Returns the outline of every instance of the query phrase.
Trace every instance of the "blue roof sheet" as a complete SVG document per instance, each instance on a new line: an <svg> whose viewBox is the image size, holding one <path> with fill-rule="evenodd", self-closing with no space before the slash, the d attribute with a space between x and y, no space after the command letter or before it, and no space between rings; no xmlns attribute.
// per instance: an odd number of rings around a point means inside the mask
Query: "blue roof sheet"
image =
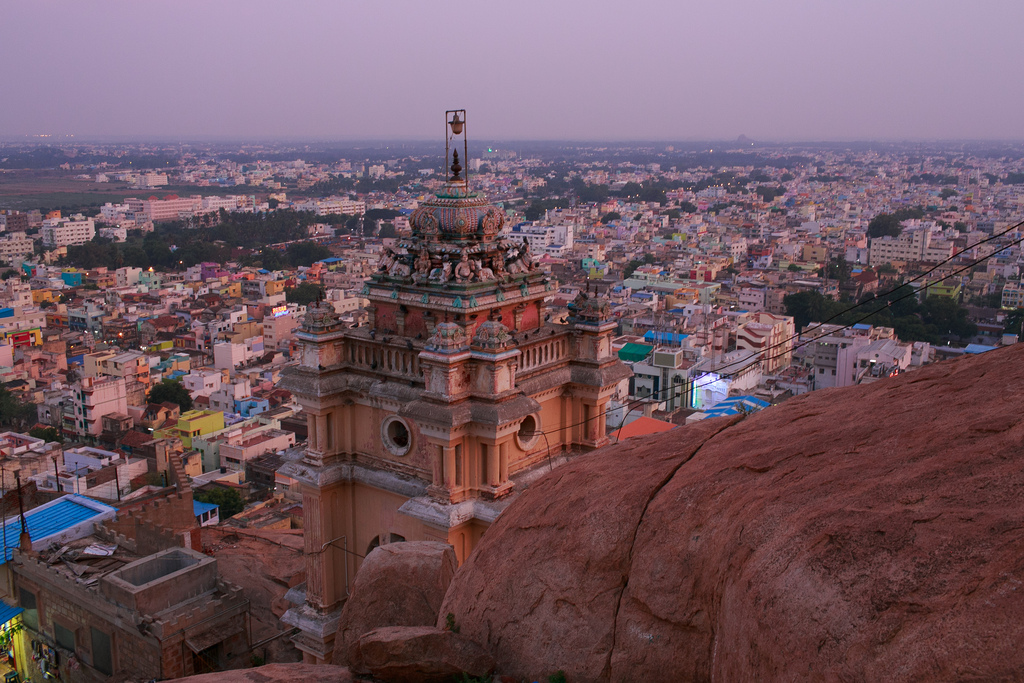
<svg viewBox="0 0 1024 683"><path fill-rule="evenodd" d="M965 349L965 353L972 354L976 354L994 350L998 347L978 344L969 344Z"/></svg>
<svg viewBox="0 0 1024 683"><path fill-rule="evenodd" d="M194 515L198 516L206 512L219 508L219 506L215 504L206 503L194 500L193 505Z"/></svg>
<svg viewBox="0 0 1024 683"><path fill-rule="evenodd" d="M25 610L21 607L10 606L4 602L0 602L0 625L5 624L20 614Z"/></svg>
<svg viewBox="0 0 1024 683"><path fill-rule="evenodd" d="M862 330L869 330L873 327L871 325L862 323L857 323L852 326L853 329Z"/></svg>
<svg viewBox="0 0 1024 683"><path fill-rule="evenodd" d="M66 496L51 505L45 505L25 513L26 526L31 539L35 541L60 533L82 522L99 516L102 512L81 504ZM18 547L22 523L16 514L4 527L6 542L4 551L3 564L10 560L14 549Z"/></svg>
<svg viewBox="0 0 1024 683"><path fill-rule="evenodd" d="M645 333L643 337L645 341L650 341L655 340L662 343L680 344L689 336L685 334L666 332L657 332L653 330L650 330Z"/></svg>

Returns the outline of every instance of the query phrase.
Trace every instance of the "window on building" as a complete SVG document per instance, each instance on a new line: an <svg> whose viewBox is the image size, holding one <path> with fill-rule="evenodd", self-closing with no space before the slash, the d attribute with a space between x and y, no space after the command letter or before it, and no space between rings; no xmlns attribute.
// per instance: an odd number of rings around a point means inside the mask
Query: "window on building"
<svg viewBox="0 0 1024 683"><path fill-rule="evenodd" d="M480 484L485 486L488 482L488 473L487 469L488 461L488 444L480 444Z"/></svg>
<svg viewBox="0 0 1024 683"><path fill-rule="evenodd" d="M22 622L24 626L34 631L38 631L39 622L36 595L22 587L19 596L20 605L24 610L22 617Z"/></svg>
<svg viewBox="0 0 1024 683"><path fill-rule="evenodd" d="M75 632L71 629L66 627L57 621L54 621L54 638L57 646L62 648L70 652L76 652Z"/></svg>

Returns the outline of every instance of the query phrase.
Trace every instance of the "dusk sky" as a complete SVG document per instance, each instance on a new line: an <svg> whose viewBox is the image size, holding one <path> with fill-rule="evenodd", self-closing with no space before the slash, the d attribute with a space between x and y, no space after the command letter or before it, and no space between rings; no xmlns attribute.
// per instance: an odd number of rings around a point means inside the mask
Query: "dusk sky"
<svg viewBox="0 0 1024 683"><path fill-rule="evenodd" d="M438 2L383 0L375 2L218 0L154 2L4 1L0 7L0 138L39 133L172 138L406 139L440 137L444 109L467 108L469 134L478 139L671 140L732 139L741 134L761 140L970 139L1024 139L1024 56L1016 34L1024 24L1024 4L1018 1L884 0L748 0L715 2L591 1Z"/></svg>

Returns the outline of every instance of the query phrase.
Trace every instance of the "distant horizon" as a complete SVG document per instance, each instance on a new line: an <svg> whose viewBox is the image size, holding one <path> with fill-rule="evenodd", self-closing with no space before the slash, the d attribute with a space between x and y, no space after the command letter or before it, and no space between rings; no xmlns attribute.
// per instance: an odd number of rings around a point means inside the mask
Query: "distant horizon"
<svg viewBox="0 0 1024 683"><path fill-rule="evenodd" d="M745 136L743 143L756 149L757 145L778 146L802 146L852 144L918 145L922 144L953 145L1007 144L1014 145L1024 144L1024 137L1016 138L841 138L815 139L753 138L742 134L733 138L588 138L501 137L469 139L470 145L494 144L583 145L687 145L710 144L735 145ZM90 144L160 144L165 145L188 144L371 144L375 145L406 144L426 145L437 144L443 147L444 141L439 137L322 137L255 136L247 137L215 136L170 136L158 134L145 136L104 134L93 136L73 136L59 137L55 135L44 137L33 135L16 136L0 135L0 145L33 143L37 145Z"/></svg>
<svg viewBox="0 0 1024 683"><path fill-rule="evenodd" d="M302 0L287 5L269 0L182 1L163 3L8 0L4 5L5 35L0 44L0 89L6 96L0 114L0 137L11 138L50 133L86 140L177 141L422 141L442 138L445 109L466 108L470 139L503 141L658 142L730 141L741 135L776 144L805 144L809 141L899 143L1024 140L1024 90L1011 78L1024 64L1016 33L1024 23L1024 3L994 0L972 9L956 1L823 3L815 0L742 1L697 4L642 0L627 4L605 0L448 5L399 0L389 5Z"/></svg>

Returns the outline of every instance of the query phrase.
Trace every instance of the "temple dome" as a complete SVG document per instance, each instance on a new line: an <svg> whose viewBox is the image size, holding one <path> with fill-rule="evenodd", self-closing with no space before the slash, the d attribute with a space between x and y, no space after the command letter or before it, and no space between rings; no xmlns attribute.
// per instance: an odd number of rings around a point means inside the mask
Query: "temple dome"
<svg viewBox="0 0 1024 683"><path fill-rule="evenodd" d="M413 213L410 221L414 236L427 240L454 241L462 242L474 240L492 241L504 225L504 213L490 204L482 194L469 191L463 182L447 182L444 187L434 198L426 200Z"/></svg>

